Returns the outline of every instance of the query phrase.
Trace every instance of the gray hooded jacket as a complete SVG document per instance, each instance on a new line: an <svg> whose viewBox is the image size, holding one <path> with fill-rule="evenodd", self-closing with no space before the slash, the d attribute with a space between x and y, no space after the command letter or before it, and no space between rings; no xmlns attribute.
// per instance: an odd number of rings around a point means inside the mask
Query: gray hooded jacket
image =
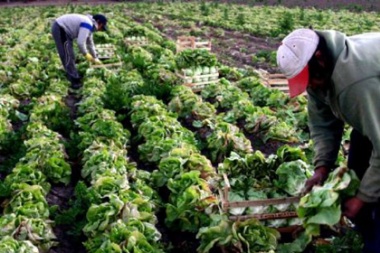
<svg viewBox="0 0 380 253"><path fill-rule="evenodd" d="M91 15L73 14L66 14L56 19L56 21L60 27L64 29L64 30L71 40L77 39L77 42L80 52L85 55L89 52L95 58L97 57L92 34L96 27L96 22ZM88 51L87 50L88 47Z"/></svg>
<svg viewBox="0 0 380 253"><path fill-rule="evenodd" d="M326 39L327 45L332 51L335 64L331 79L331 89L325 93L308 88L309 103L308 101L309 124L315 147L314 165L317 167L322 166L332 166L336 161L345 122L367 137L373 143L373 150L370 161L370 166L367 170L361 182L360 188L357 197L366 202L377 202L380 196L380 55L380 33L371 33L353 36L349 37L336 31L316 31Z"/></svg>

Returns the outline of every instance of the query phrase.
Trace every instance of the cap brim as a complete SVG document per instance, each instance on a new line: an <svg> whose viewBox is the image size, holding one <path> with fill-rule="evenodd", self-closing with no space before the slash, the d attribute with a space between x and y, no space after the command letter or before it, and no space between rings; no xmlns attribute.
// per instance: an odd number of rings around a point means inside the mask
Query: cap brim
<svg viewBox="0 0 380 253"><path fill-rule="evenodd" d="M307 86L309 81L309 74L308 65L306 65L306 66L299 74L292 78L288 79L289 93L290 97L292 98L301 94L306 91Z"/></svg>

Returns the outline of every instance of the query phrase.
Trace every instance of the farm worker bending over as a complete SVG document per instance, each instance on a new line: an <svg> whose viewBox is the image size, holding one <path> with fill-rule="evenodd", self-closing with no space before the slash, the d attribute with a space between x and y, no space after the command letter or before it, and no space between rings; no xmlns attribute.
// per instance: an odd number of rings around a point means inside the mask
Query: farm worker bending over
<svg viewBox="0 0 380 253"><path fill-rule="evenodd" d="M52 34L61 60L72 88L77 89L81 87L81 78L79 75L75 65L75 57L73 47L73 40L77 38L77 43L80 51L89 62L96 64L102 64L97 57L93 39L93 32L98 31L107 30L107 18L100 14L92 15L70 14L66 14L56 19L52 26Z"/></svg>
<svg viewBox="0 0 380 253"><path fill-rule="evenodd" d="M347 36L341 32L329 30L325 31L320 31L308 29L299 29L292 32L284 38L277 52L277 64L288 80L290 96L294 97L306 91L308 95L308 104L309 126L315 147L314 165L316 169L314 174L305 184L306 191L310 191L314 185L323 183L327 179L329 171L334 168L340 146L344 125L346 123L352 126L353 130L351 134L350 147L348 159L348 168L353 169L362 181L356 196L346 201L343 206L345 215L353 220L363 235L364 243L364 253L380 252L380 210L379 206L380 188L380 33L370 33L352 36Z"/></svg>

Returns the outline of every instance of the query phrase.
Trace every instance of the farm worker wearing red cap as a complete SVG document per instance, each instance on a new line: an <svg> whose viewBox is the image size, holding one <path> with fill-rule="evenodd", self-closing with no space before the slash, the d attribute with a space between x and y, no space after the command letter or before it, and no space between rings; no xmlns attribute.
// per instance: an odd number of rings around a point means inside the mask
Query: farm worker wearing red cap
<svg viewBox="0 0 380 253"><path fill-rule="evenodd" d="M107 19L104 15L98 14L94 15L66 14L56 19L52 26L52 34L61 60L72 88L76 89L80 88L81 77L79 75L75 65L75 57L73 47L73 40L76 38L79 50L90 63L100 64L102 63L98 60L93 40L93 32L98 31L107 30Z"/></svg>
<svg viewBox="0 0 380 253"><path fill-rule="evenodd" d="M309 126L315 148L314 165L316 169L314 174L305 184L306 191L310 191L314 185L323 183L327 178L328 174L335 166L344 128L345 123L353 128L351 135L348 163L348 168L353 169L361 180L360 186L356 196L346 201L343 206L345 215L353 220L363 235L364 243L364 253L380 252L380 210L379 206L380 188L380 33L370 33L352 36L347 36L341 32L329 30L325 31L320 31L308 29L299 29L292 32L284 38L277 52L277 64L288 80L290 96L294 97L306 91L308 96L308 104Z"/></svg>

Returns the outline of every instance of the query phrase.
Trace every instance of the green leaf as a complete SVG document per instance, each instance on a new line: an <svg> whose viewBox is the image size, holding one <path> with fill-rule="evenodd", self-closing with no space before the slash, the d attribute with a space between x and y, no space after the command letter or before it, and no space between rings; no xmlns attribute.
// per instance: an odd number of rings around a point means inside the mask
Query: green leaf
<svg viewBox="0 0 380 253"><path fill-rule="evenodd" d="M338 223L341 217L341 210L340 205L336 205L334 206L326 207L319 210L317 214L307 219L307 223L323 224L331 226Z"/></svg>

